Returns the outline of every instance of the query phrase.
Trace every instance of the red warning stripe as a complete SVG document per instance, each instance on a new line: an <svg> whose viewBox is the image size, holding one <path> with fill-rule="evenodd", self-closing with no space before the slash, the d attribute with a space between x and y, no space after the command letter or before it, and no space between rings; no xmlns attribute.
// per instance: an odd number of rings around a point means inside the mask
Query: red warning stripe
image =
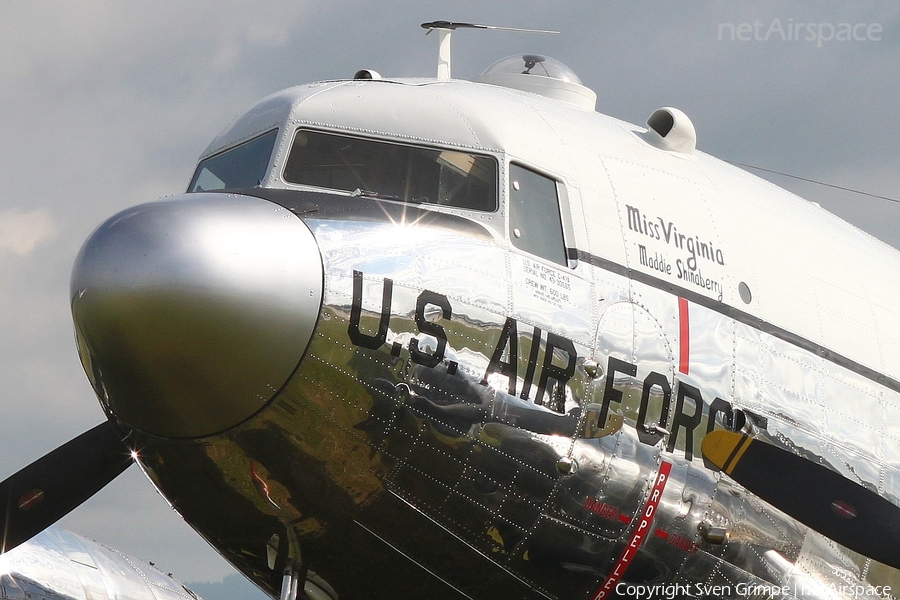
<svg viewBox="0 0 900 600"><path fill-rule="evenodd" d="M35 489L23 495L18 502L18 508L21 510L28 510L36 506L42 502L45 494L43 490Z"/></svg>
<svg viewBox="0 0 900 600"><path fill-rule="evenodd" d="M679 338L680 342L679 365L679 372L685 374L689 374L690 353L690 337L689 306L688 301L684 298L679 297Z"/></svg>
<svg viewBox="0 0 900 600"><path fill-rule="evenodd" d="M624 574L648 533L655 516L663 491L668 480L672 465L664 461L661 465L652 489L632 535L622 554L601 586L593 596L591 600L601 600L609 597Z"/></svg>
<svg viewBox="0 0 900 600"><path fill-rule="evenodd" d="M857 511L855 507L847 502L840 500L832 501L831 507L834 512L841 517L849 519L857 517Z"/></svg>

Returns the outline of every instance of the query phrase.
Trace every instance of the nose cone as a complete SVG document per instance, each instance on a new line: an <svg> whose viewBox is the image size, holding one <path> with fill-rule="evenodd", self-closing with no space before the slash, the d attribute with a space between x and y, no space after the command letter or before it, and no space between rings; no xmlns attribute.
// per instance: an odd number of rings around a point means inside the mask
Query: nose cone
<svg viewBox="0 0 900 600"><path fill-rule="evenodd" d="M109 219L85 242L72 271L71 290L73 315L81 360L97 393L112 413L136 429L168 438L192 438L223 432L250 417L266 404L289 379L307 348L321 307L323 279L322 262L315 239L302 220L280 206L249 196L203 193L133 207Z"/></svg>

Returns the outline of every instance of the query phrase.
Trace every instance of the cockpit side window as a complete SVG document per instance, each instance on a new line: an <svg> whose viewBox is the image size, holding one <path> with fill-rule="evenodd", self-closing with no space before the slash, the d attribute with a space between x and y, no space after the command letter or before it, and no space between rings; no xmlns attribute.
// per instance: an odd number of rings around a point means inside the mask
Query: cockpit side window
<svg viewBox="0 0 900 600"><path fill-rule="evenodd" d="M497 207L497 162L494 158L455 150L427 148L308 130L298 130L283 175L286 182L345 191L369 197L413 203L434 204L479 211L494 211Z"/></svg>
<svg viewBox="0 0 900 600"><path fill-rule="evenodd" d="M249 188L259 186L265 177L277 135L277 130L273 130L208 158L199 164L188 188L188 192L196 192L240 188Z"/></svg>
<svg viewBox="0 0 900 600"><path fill-rule="evenodd" d="M568 266L566 247L561 216L557 181L519 165L512 163L509 170L509 211L510 237L514 247L564 266Z"/></svg>

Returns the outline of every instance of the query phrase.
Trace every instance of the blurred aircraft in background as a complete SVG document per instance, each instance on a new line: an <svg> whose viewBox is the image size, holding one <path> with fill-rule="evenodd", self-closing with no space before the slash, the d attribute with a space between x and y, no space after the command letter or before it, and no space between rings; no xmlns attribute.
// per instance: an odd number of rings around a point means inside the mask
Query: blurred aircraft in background
<svg viewBox="0 0 900 600"><path fill-rule="evenodd" d="M29 540L0 556L0 598L14 600L201 600L193 592L168 574L163 574L152 563L148 564L70 532L50 527Z"/></svg>

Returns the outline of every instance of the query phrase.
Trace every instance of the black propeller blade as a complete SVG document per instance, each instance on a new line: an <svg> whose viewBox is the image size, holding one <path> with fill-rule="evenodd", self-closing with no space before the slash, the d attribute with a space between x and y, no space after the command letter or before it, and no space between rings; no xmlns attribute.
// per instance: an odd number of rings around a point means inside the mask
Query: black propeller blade
<svg viewBox="0 0 900 600"><path fill-rule="evenodd" d="M895 568L900 568L900 507L836 472L788 451L738 433L726 431L715 431L707 434L702 443L702 454L751 492L811 528L852 550Z"/></svg>
<svg viewBox="0 0 900 600"><path fill-rule="evenodd" d="M111 422L107 421L85 432L14 474L0 484L0 496L4 501L2 508L2 535L0 539L0 554L26 541L61 518L89 498L126 469L133 459L121 436Z"/></svg>

